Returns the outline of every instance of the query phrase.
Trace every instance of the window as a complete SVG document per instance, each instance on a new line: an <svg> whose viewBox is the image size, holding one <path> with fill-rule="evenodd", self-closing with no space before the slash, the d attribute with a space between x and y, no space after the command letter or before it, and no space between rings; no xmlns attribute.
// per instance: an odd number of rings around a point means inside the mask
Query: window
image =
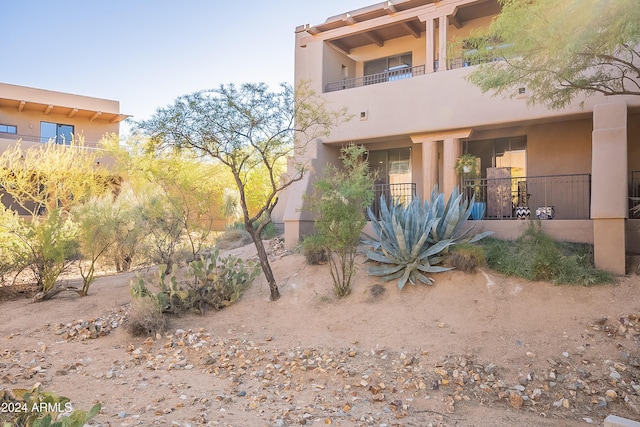
<svg viewBox="0 0 640 427"><path fill-rule="evenodd" d="M364 67L365 84L371 84L378 83L389 80L395 80L401 78L410 77L412 64L412 52L402 54L365 62ZM368 78L367 76L372 76Z"/></svg>
<svg viewBox="0 0 640 427"><path fill-rule="evenodd" d="M480 170L481 176L486 177L486 168L509 168L511 172L511 177L522 177L526 176L526 136L473 141L467 141L465 144L465 152L479 157L481 165Z"/></svg>
<svg viewBox="0 0 640 427"><path fill-rule="evenodd" d="M41 142L47 142L52 141L57 144L66 145L70 145L73 139L74 129L74 125L69 125L46 122L41 122L41 128L40 132Z"/></svg>
<svg viewBox="0 0 640 427"><path fill-rule="evenodd" d="M411 148L402 148L386 150L370 151L368 154L368 159L371 171L376 174L376 183L385 184L391 184L408 183L412 182L411 159Z"/></svg>
<svg viewBox="0 0 640 427"><path fill-rule="evenodd" d="M17 134L17 127L12 125L10 125L0 124L0 133L6 133L13 134Z"/></svg>

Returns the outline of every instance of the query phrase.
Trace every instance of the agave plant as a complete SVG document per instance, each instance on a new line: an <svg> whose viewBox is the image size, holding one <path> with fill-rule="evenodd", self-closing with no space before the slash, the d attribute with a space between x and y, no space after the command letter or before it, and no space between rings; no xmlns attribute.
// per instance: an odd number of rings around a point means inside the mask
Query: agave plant
<svg viewBox="0 0 640 427"><path fill-rule="evenodd" d="M406 207L397 201L392 201L389 208L383 196L381 202L381 220L376 219L374 214L369 210L369 216L372 220L372 225L378 238L374 245L374 250L367 253L368 258L383 264L369 268L369 274L376 276L381 276L383 281L398 279L398 288L402 289L408 281L415 285L418 281L428 284L432 284L433 280L424 274L447 271L451 269L435 265L443 259L437 255L453 243L453 239L444 239L434 243L430 237L431 232L441 219L433 216L426 203L424 207L416 198L410 202Z"/></svg>
<svg viewBox="0 0 640 427"><path fill-rule="evenodd" d="M438 266L450 246L457 243L472 243L492 233L487 232L470 236L470 229L462 233L463 225L470 216L474 200L467 201L455 187L447 203L444 202L444 195L435 187L431 194L431 202L425 201L423 206L416 198L406 206L395 200L388 206L383 196L381 200L380 221L369 209L369 216L378 239L372 243L373 249L367 253L368 258L381 264L370 268L369 274L381 277L383 281L398 279L398 286L401 290L407 282L414 284L419 281L431 285L434 280L424 274L446 271L452 269Z"/></svg>
<svg viewBox="0 0 640 427"><path fill-rule="evenodd" d="M472 196L471 200L464 198L462 193L460 193L457 187L454 187L446 205L444 201L444 193L440 193L436 184L431 193L430 210L433 217L441 219L432 230L430 238L433 242L448 239L453 239L456 244L469 243L475 242L493 233L488 231L470 236L470 233L473 227L461 233L463 227L470 216L475 200L475 196Z"/></svg>

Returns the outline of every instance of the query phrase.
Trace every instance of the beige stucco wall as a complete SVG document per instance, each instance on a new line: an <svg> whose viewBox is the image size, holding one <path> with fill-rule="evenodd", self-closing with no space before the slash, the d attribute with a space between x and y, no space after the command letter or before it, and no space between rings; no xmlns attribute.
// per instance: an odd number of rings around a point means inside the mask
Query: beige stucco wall
<svg viewBox="0 0 640 427"><path fill-rule="evenodd" d="M119 133L119 121L123 118L119 110L119 102L110 100L14 85L4 83L0 83L0 124L16 126L18 135L25 136L25 142L29 139L36 141L40 138L40 122L49 122L74 126L75 135L83 135L86 145L95 145L105 133ZM14 139L4 138L5 142L0 145L5 144Z"/></svg>
<svg viewBox="0 0 640 427"><path fill-rule="evenodd" d="M12 111L5 108L0 108L0 123L17 126L17 134L40 138L40 122L48 122L60 124L73 125L75 134L83 136L86 144L95 146L105 133L119 133L119 123L111 123L95 120L93 122L86 118L69 118L64 115L50 114L45 116L40 112L24 110L22 112Z"/></svg>

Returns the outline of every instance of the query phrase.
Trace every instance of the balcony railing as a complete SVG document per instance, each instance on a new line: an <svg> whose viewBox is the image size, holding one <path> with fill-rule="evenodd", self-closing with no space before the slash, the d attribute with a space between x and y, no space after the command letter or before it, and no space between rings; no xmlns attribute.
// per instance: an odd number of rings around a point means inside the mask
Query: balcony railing
<svg viewBox="0 0 640 427"><path fill-rule="evenodd" d="M325 88L325 92L330 92L381 83L409 78L425 74L425 65L418 65L418 66L402 68L390 71L387 71L356 78L346 79L340 81L327 84Z"/></svg>
<svg viewBox="0 0 640 427"><path fill-rule="evenodd" d="M469 198L475 194L475 201L486 203L485 215L483 219L500 220L517 219L519 210L522 214L528 208L530 212L530 219L536 219L536 210L545 207L553 208L554 219L590 219L591 174L570 174L568 175L558 175L523 177L464 179L462 185L463 190Z"/></svg>
<svg viewBox="0 0 640 427"><path fill-rule="evenodd" d="M631 174L629 194L630 199L629 204L630 213L629 211L629 217L635 219L640 219L640 212L634 213L632 209L639 205L640 205L640 171L632 171Z"/></svg>
<svg viewBox="0 0 640 427"><path fill-rule="evenodd" d="M6 133L0 133L0 139L15 140L19 140L27 142L47 143L50 141L56 141L55 138L42 137L31 135L16 134ZM92 142L84 141L85 147L83 148L97 149L97 142ZM61 145L71 145L69 144L64 144L60 141L61 142L55 142Z"/></svg>
<svg viewBox="0 0 640 427"><path fill-rule="evenodd" d="M406 205L417 196L415 183L396 183L394 184L374 184L374 200L372 204L371 209L376 218L380 218L381 196L384 196L388 206L392 200L396 200Z"/></svg>

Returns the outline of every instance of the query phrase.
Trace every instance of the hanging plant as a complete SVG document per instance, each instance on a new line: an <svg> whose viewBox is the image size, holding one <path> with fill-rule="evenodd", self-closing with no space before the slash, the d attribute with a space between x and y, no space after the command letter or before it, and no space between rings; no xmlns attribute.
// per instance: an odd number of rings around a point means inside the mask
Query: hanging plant
<svg viewBox="0 0 640 427"><path fill-rule="evenodd" d="M478 157L467 153L459 157L456 162L455 167L456 172L466 178L478 178Z"/></svg>

